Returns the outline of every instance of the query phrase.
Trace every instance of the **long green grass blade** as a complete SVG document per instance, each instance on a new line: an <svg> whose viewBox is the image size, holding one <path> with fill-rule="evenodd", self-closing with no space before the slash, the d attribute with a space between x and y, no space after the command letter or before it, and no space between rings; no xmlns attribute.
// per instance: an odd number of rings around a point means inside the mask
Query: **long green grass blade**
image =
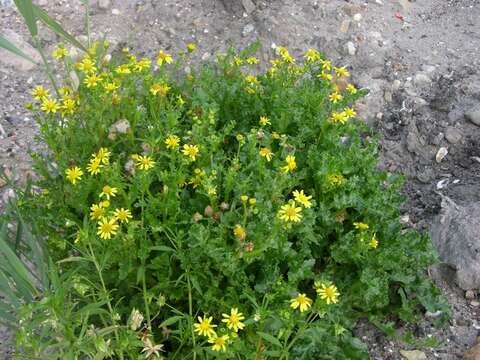
<svg viewBox="0 0 480 360"><path fill-rule="evenodd" d="M15 4L16 4L17 8L23 17L32 37L36 36L38 34L38 30L36 22L36 17L34 13L34 9L33 6L34 6L31 0L14 0Z"/></svg>
<svg viewBox="0 0 480 360"><path fill-rule="evenodd" d="M0 238L0 260L2 263L2 268L6 271L6 276L10 276L14 281L17 289L21 294L21 295L27 299L31 299L33 295L36 291L34 286L31 281L29 274L29 272L22 262L14 252L3 238Z"/></svg>
<svg viewBox="0 0 480 360"><path fill-rule="evenodd" d="M15 307L16 307L20 306L21 302L18 295L15 293L11 287L11 283L5 274L1 269L0 272L0 293L3 298L8 301L8 303Z"/></svg>
<svg viewBox="0 0 480 360"><path fill-rule="evenodd" d="M34 60L17 47L4 37L0 34L0 48L3 48L10 52L27 60L35 64L36 64L35 60Z"/></svg>
<svg viewBox="0 0 480 360"><path fill-rule="evenodd" d="M82 44L66 31L65 31L60 24L50 17L46 11L42 9L35 5L33 6L34 15L39 19L47 26L62 38L83 51L87 51L85 47Z"/></svg>

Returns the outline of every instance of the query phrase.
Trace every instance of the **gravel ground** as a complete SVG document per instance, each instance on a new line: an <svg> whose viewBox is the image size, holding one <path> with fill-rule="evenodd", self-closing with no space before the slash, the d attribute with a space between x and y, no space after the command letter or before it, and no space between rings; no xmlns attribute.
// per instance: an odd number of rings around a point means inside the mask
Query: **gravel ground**
<svg viewBox="0 0 480 360"><path fill-rule="evenodd" d="M480 106L480 21L480 0L317 0L163 0L99 0L91 6L92 35L96 38L106 37L114 48L129 47L138 54L152 57L161 48L174 52L190 41L199 44L195 61L208 60L216 51L223 51L231 45L242 47L258 39L262 45L261 56L265 61L276 45L286 46L297 56L309 47L316 47L336 62L348 66L358 87L370 87L370 93L358 106L358 113L381 134L381 157L380 168L404 174L407 180L404 192L408 200L403 210L403 220L419 230L428 231L440 208L440 193L461 204L480 201L480 119L464 116ZM405 329L399 323L399 333L410 331L422 338L438 337L440 345L435 348L423 348L418 344L406 344L399 339L388 339L366 322L359 325L356 333L369 345L373 359L403 359L400 350L419 348L430 359L461 359L466 350L473 346L479 333L480 306L474 290L466 295L452 280L432 270L431 275L435 279L450 303L454 314L449 326L435 330L428 318L421 324ZM36 126L23 107L31 86L46 82L41 70L0 52L0 166L14 179L20 182L32 175L28 151L39 147L34 142ZM83 6L79 0L38 0L40 4L77 36L84 34ZM29 48L28 37L25 28L8 0L0 0L0 32ZM41 29L40 36L45 47L50 50L57 44L56 36L46 29ZM0 359L8 359L8 334L0 328ZM0 183L0 209L11 194L7 185ZM442 147L449 153L437 162L436 156Z"/></svg>

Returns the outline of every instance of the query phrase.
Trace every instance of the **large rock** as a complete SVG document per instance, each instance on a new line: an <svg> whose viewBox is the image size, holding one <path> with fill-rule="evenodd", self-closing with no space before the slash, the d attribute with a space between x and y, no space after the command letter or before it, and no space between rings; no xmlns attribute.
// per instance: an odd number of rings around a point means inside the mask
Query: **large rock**
<svg viewBox="0 0 480 360"><path fill-rule="evenodd" d="M465 117L469 120L474 124L478 126L480 126L480 106L476 106L465 112Z"/></svg>
<svg viewBox="0 0 480 360"><path fill-rule="evenodd" d="M442 208L440 213L435 220L431 230L431 234L433 242L436 247L442 262L456 270L455 280L460 287L465 290L480 289L480 202L475 202L465 206L454 203L450 198L442 195Z"/></svg>
<svg viewBox="0 0 480 360"><path fill-rule="evenodd" d="M29 44L18 34L12 30L8 29L5 29L2 34L5 38L31 58L37 62L37 63L41 61L41 58L39 54L36 49ZM24 71L29 71L33 69L36 65L27 60L8 51L0 48L0 66L1 64L13 67L15 70Z"/></svg>

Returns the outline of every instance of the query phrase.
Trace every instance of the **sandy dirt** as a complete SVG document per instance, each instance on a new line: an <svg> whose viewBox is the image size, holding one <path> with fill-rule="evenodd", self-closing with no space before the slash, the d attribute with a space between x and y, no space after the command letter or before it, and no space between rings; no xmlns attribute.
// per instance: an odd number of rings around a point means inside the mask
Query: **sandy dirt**
<svg viewBox="0 0 480 360"><path fill-rule="evenodd" d="M186 41L199 44L194 62L211 59L214 53L225 50L232 45L242 48L257 40L262 43L261 58L267 61L275 46L287 46L292 53L299 56L309 47L315 47L339 64L349 66L355 85L370 88L370 93L358 106L357 110L364 119L379 132L381 161L378 167L405 175L407 182L404 190L407 200L403 210L402 220L423 231L429 231L433 218L440 210L440 192L460 203L480 201L480 119L478 125L466 118L465 113L480 105L480 0L474 0L263 0L99 0L92 3L90 14L93 38L108 38L114 49L128 47L137 54L152 57L160 48L173 52L183 48ZM461 359L465 351L474 344L480 329L480 306L475 291L469 298L449 279L442 278L432 270L432 274L452 306L453 316L446 328L435 329L428 317L421 324L404 328L399 323L399 333L410 331L422 338L438 337L440 345L434 348L423 348L418 344L407 344L399 338L389 340L371 325L361 323L356 332L369 346L373 359L403 359L399 352L403 349L421 349L428 359ZM22 105L29 100L29 89L40 83L47 84L42 70L11 59L0 53L0 166L13 180L20 181L32 175L28 153L30 149L39 149L34 140L37 126ZM42 6L76 36L85 35L84 8L79 0L39 0ZM14 34L22 42L30 42L26 30L9 0L0 0L0 33ZM50 52L59 40L48 29L41 29L42 44ZM10 351L8 333L0 329L0 359L8 358ZM8 186L0 182L0 209L12 194ZM440 161L436 162L436 155L443 146L449 153Z"/></svg>

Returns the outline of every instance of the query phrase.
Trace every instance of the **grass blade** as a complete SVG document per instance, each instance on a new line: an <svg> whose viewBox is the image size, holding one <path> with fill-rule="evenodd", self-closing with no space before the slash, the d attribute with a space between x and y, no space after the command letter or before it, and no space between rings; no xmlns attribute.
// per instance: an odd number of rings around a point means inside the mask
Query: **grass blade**
<svg viewBox="0 0 480 360"><path fill-rule="evenodd" d="M16 4L17 8L23 17L32 37L34 37L38 34L38 30L36 22L36 17L34 13L33 4L31 0L14 0L15 4Z"/></svg>
<svg viewBox="0 0 480 360"><path fill-rule="evenodd" d="M32 58L27 55L21 50L0 34L0 48L6 49L8 51L29 61L33 63L34 64L38 64Z"/></svg>
<svg viewBox="0 0 480 360"><path fill-rule="evenodd" d="M34 15L58 35L68 42L80 49L84 51L87 51L85 47L82 44L66 31L62 27L60 24L50 17L46 11L35 5L33 5Z"/></svg>

